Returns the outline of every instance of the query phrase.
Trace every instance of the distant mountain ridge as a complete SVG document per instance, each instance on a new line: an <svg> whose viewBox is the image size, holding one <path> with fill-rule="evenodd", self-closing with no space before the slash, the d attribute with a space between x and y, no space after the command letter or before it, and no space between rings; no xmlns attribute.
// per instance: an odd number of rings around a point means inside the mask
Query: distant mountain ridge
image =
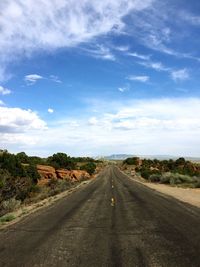
<svg viewBox="0 0 200 267"><path fill-rule="evenodd" d="M173 159L175 160L181 157L183 157L182 156L162 155L143 155L125 154L111 154L113 155L105 156L100 156L96 157L96 159L113 160L125 160L126 158L133 157L137 157L151 159L165 160ZM185 157L183 156L185 158L186 160L193 161L200 161L200 157Z"/></svg>

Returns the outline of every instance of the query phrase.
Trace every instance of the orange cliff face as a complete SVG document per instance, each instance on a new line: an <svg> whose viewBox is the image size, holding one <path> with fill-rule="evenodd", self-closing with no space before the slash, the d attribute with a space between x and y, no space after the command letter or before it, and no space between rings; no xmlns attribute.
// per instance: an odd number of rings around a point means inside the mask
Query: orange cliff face
<svg viewBox="0 0 200 267"><path fill-rule="evenodd" d="M52 179L58 179L69 180L73 182L78 181L80 181L84 179L90 179L91 177L86 171L82 170L70 170L60 169L56 170L53 167L45 165L37 165L37 169L39 174L40 174L41 178L38 182L38 185L43 185L48 184L48 182Z"/></svg>
<svg viewBox="0 0 200 267"><path fill-rule="evenodd" d="M58 169L60 170L56 170L57 178L60 179L65 179L73 181L79 181L85 179L89 179L90 177L90 176L86 171L80 170L74 170L68 171L70 170Z"/></svg>

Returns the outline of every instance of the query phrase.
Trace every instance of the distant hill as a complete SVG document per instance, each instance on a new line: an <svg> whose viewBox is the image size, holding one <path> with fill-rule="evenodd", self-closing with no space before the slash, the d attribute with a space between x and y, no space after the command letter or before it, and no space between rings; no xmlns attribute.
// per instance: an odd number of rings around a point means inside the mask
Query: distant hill
<svg viewBox="0 0 200 267"><path fill-rule="evenodd" d="M133 157L136 155L122 154L112 154L114 155L104 156L99 156L95 158L97 159L112 160L123 160L129 157Z"/></svg>
<svg viewBox="0 0 200 267"><path fill-rule="evenodd" d="M136 157L136 156L141 158L152 159L165 160L171 159L175 160L182 156L163 155L142 155L124 154L111 154L113 155L105 156L100 156L96 157L96 159L113 160L125 160L127 158L132 157ZM187 160L196 162L200 162L200 157L183 157Z"/></svg>

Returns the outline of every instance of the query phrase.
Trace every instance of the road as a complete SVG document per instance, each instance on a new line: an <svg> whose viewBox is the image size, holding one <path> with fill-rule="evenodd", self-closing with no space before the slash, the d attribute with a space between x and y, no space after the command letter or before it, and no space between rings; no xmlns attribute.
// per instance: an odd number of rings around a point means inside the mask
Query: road
<svg viewBox="0 0 200 267"><path fill-rule="evenodd" d="M118 267L122 266L155 267L159 266L170 267L200 267L200 210L154 191L130 179L114 166L109 166L104 169L97 178L87 185L80 188L72 194L60 200L54 204L27 217L22 221L0 232L0 266L27 267L43 266L47 267L56 266L65 266L108 267L113 266Z"/></svg>

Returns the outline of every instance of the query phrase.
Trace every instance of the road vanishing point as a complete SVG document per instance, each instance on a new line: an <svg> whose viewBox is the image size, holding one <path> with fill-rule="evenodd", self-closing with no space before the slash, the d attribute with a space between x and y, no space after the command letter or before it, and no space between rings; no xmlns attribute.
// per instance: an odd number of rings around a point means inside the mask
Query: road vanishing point
<svg viewBox="0 0 200 267"><path fill-rule="evenodd" d="M115 166L108 166L100 173L97 178L66 197L59 200L51 206L42 209L26 217L21 221L5 229L0 231L0 267L26 267L76 266L93 267L133 267L200 267L200 209L189 205L155 191L129 178Z"/></svg>

